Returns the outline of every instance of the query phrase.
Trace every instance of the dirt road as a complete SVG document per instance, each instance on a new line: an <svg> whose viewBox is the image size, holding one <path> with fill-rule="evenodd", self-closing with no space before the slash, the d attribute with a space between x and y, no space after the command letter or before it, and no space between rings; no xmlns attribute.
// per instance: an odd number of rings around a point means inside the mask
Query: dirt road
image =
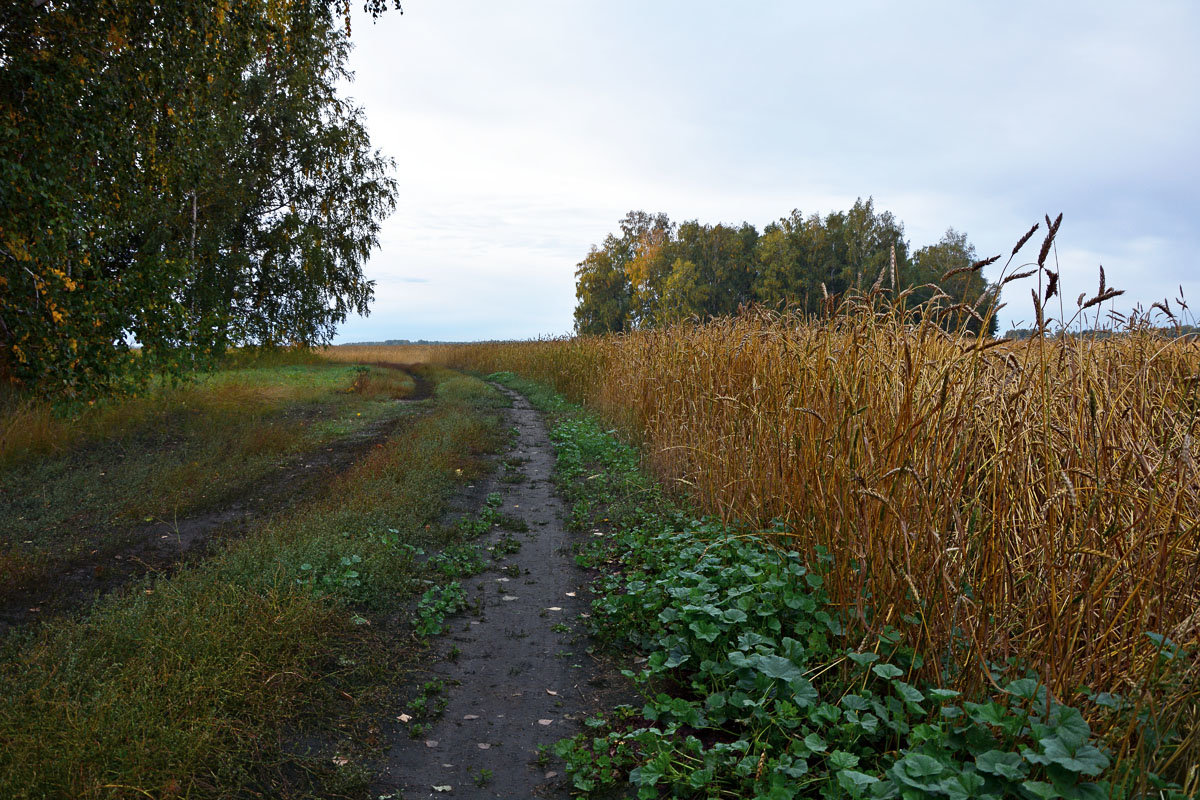
<svg viewBox="0 0 1200 800"><path fill-rule="evenodd" d="M508 391L514 401L511 422L518 434L508 461L519 461L524 481L493 486L504 495L503 512L523 518L530 532L516 535L522 549L501 562L500 567L463 582L473 609L453 619L450 634L439 644L439 660L428 669L428 679L441 679L448 687L448 704L442 716L413 740L404 722L395 722L391 749L371 796L410 800L429 797L506 798L566 798L568 784L557 760L538 752L581 728L581 719L621 690L612 686L605 670L585 652L586 638L576 632L579 614L588 611L583 588L589 577L574 564L571 549L573 535L564 530L565 509L550 480L555 458L543 421L525 398ZM489 543L499 541L501 534L495 533Z"/></svg>

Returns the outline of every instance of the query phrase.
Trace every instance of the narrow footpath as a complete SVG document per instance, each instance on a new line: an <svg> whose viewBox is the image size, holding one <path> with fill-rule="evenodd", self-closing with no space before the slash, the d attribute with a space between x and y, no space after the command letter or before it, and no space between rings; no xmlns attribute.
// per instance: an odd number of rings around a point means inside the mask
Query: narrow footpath
<svg viewBox="0 0 1200 800"><path fill-rule="evenodd" d="M575 537L565 530L566 509L554 490L551 477L555 459L542 417L522 395L503 389L515 401L509 421L518 434L506 459L519 467L525 479L488 486L503 496L502 512L522 518L529 525L528 533L508 534L493 532L476 543L489 546L510 535L522 543L519 551L497 562L497 568L461 582L472 607L451 620L449 631L434 647L425 679L445 682L448 702L443 714L413 739L403 720L394 720L389 751L370 796L398 800L439 797L526 799L569 797L568 780L550 750L553 743L582 729L582 719L600 707L610 707L621 688L613 686L605 671L586 651L586 635L579 631L579 615L589 610L584 589L589 576L575 565L571 547Z"/></svg>

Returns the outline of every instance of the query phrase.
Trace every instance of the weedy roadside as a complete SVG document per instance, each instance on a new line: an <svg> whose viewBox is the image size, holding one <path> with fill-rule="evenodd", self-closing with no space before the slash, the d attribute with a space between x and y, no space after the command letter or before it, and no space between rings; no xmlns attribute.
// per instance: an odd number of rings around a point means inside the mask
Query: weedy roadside
<svg viewBox="0 0 1200 800"><path fill-rule="evenodd" d="M19 594L22 588L59 581L64 571L93 569L104 585L116 567L132 567L134 559L115 562L114 556L135 556L157 570L165 565L143 551L160 539L192 539L189 522L206 514L219 516L232 505L280 507L301 487L326 478L322 464L343 464L386 435L415 406L397 401L411 396L416 384L409 374L339 365L288 364L221 371L181 387L162 387L144 397L109 400L96 407L53 414L43 406L53 436L36 426L21 439L29 407L6 408L0 417L0 596ZM82 595L104 586L79 586ZM280 474L289 474L287 481L275 486Z"/></svg>

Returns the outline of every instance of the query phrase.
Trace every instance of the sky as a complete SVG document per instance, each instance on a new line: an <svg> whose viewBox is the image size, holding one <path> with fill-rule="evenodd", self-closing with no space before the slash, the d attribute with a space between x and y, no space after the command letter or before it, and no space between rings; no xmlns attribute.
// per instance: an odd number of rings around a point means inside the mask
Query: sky
<svg viewBox="0 0 1200 800"><path fill-rule="evenodd" d="M671 0L403 0L404 13L353 17L351 68L357 76L344 92L363 108L374 145L396 161L399 201L365 270L377 284L371 314L346 320L334 341L523 339L571 333L575 266L630 210L663 211L676 221L767 224L799 208L805 215L846 210L861 196L899 217L913 249L936 242L949 227L965 232L981 257L1010 251L1017 238L1045 215L1064 214L1055 252L1069 306L1079 292L1095 292L1101 263L1110 286L1127 290L1112 306L1120 312L1182 293L1200 305L1200 3L1182 2L799 2ZM1033 314L1027 286L1010 283L999 329L1028 324Z"/></svg>

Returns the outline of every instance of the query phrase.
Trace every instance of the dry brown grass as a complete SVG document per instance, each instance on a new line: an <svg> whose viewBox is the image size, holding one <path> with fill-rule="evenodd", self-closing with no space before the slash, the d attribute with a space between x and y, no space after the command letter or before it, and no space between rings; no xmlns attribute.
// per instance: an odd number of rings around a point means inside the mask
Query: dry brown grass
<svg viewBox="0 0 1200 800"><path fill-rule="evenodd" d="M144 425L156 416L186 408L212 415L232 417L263 413L290 403L297 403L321 397L330 387L303 380L288 381L273 374L269 366L265 369L235 369L202 376L197 381L180 385L155 384L136 394L95 401L58 414L47 400L0 386L0 467L6 467L24 459L61 451L80 441L110 438ZM404 396L403 378L394 386L395 396Z"/></svg>
<svg viewBox="0 0 1200 800"><path fill-rule="evenodd" d="M411 396L416 391L416 383L413 377L406 372L395 370L362 370L354 379L349 390L350 391L371 399L400 399Z"/></svg>
<svg viewBox="0 0 1200 800"><path fill-rule="evenodd" d="M905 324L896 310L875 311L865 303L819 323L766 314L603 338L445 347L434 354L450 365L485 371L509 370L550 383L570 398L583 402L642 442L657 475L686 489L706 511L760 525L783 519L792 532L779 544L810 551L821 545L837 558L829 586L835 600L874 634L893 624L919 644L932 672L945 665L961 688L979 688L989 679L987 666L1013 659L1039 670L1060 698L1077 698L1079 686L1114 692L1169 716L1196 707L1196 663L1168 678L1148 632L1161 634L1194 652L1200 641L1200 482L1197 420L1200 346L1142 330L1110 338L1037 338L980 349L978 339L950 336L931 324ZM1131 728L1123 746L1142 747Z"/></svg>
<svg viewBox="0 0 1200 800"><path fill-rule="evenodd" d="M324 348L318 351L321 356L333 361L363 364L376 363L409 364L421 364L434 362L433 354L442 345L341 345Z"/></svg>

